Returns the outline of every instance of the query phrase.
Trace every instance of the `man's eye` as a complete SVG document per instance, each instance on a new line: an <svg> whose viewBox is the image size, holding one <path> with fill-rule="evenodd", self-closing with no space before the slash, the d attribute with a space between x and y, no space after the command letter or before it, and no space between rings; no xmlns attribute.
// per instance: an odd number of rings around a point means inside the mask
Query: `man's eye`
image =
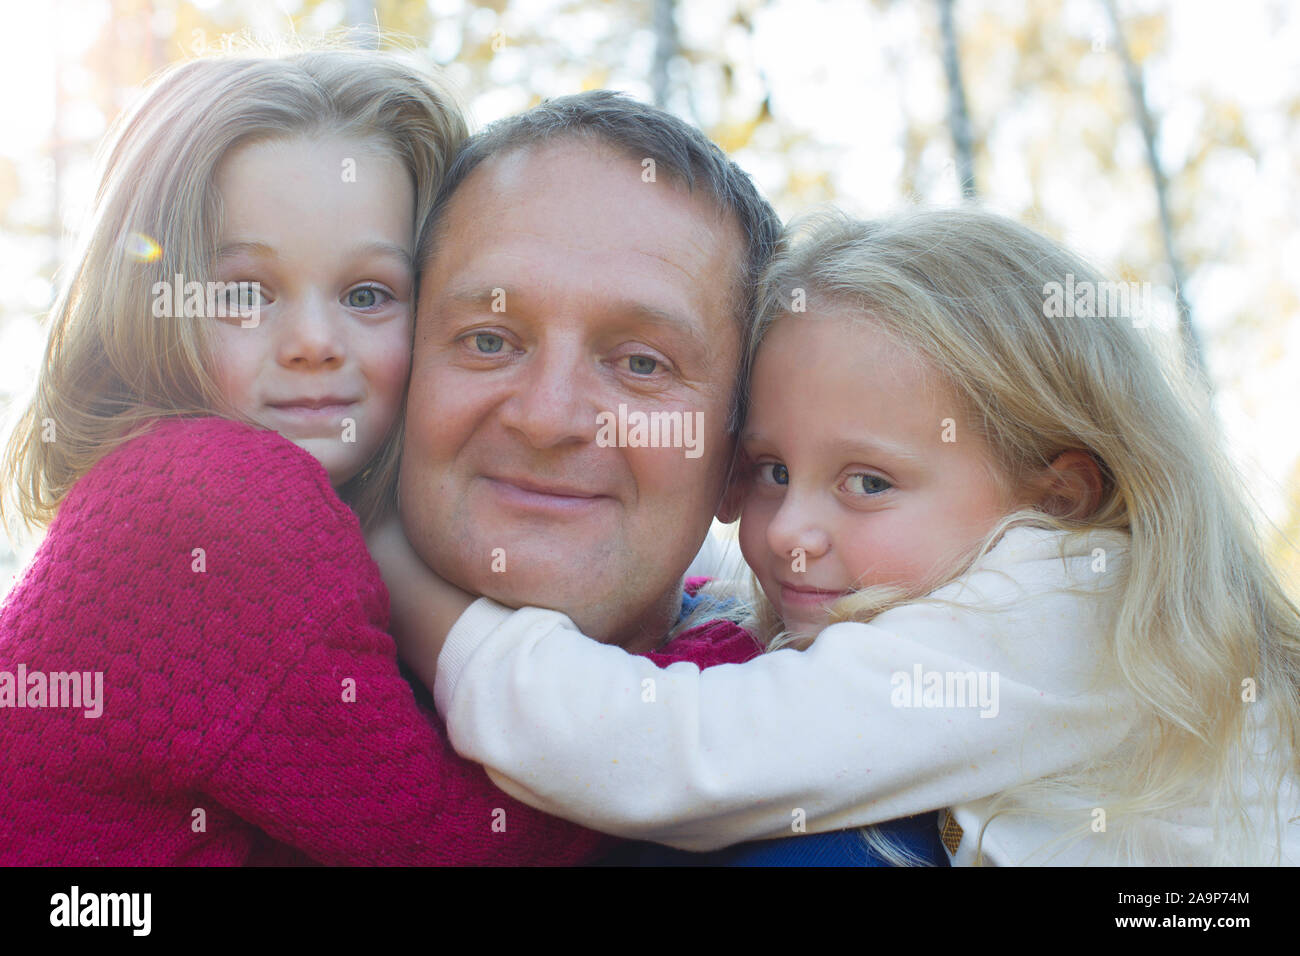
<svg viewBox="0 0 1300 956"><path fill-rule="evenodd" d="M634 374L641 375L649 375L654 373L659 364L657 360L649 356L641 355L634 355L629 357L629 368Z"/></svg>
<svg viewBox="0 0 1300 956"><path fill-rule="evenodd" d="M862 473L849 475L845 483L846 490L853 494L870 495L879 494L893 487L890 482L879 476Z"/></svg>
<svg viewBox="0 0 1300 956"><path fill-rule="evenodd" d="M500 352L504 345L504 340L501 336L489 333L479 333L475 335L475 346L482 353L491 354Z"/></svg>
<svg viewBox="0 0 1300 956"><path fill-rule="evenodd" d="M346 293L345 302L350 308L369 309L381 304L381 296L387 296L384 291L372 286L362 286L350 290Z"/></svg>
<svg viewBox="0 0 1300 956"><path fill-rule="evenodd" d="M783 486L788 485L789 477L787 467L779 462L763 462L756 467L756 476L760 483Z"/></svg>

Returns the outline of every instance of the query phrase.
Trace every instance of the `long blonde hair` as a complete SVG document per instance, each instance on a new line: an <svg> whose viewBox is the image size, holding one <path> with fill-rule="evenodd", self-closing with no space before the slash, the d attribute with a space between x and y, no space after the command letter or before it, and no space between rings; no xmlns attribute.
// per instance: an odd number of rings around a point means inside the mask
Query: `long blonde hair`
<svg viewBox="0 0 1300 956"><path fill-rule="evenodd" d="M1008 477L1025 480L1065 450L1083 449L1096 458L1105 481L1100 504L1083 520L1063 521L1036 510L1007 516L977 552L949 571L951 581L1012 526L1027 524L1073 531L1101 529L1126 533L1132 544L1118 590L1110 667L1146 711L1145 731L1125 756L1003 794L993 812L1033 812L1034 797L1069 794L1080 797L1078 822L1088 806L1083 794L1104 791L1111 823L1185 805L1191 794L1209 794L1216 821L1216 850L1224 862L1266 857L1241 793L1245 774L1268 778L1264 792L1275 794L1300 770L1300 615L1265 558L1242 483L1222 453L1206 397L1176 353L1140 327L1139 316L1094 309L1092 316L1054 317L1048 303L1061 286L1103 283L1102 275L1073 253L1026 227L987 212L967 208L913 212L878 222L860 222L829 211L803 221L764 278L760 319L749 344L747 369L766 332L792 309L794 290L802 289L812 312L817 302L852 305L943 373ZM851 596L836 608L837 619L864 620L915 595L869 593ZM1255 721L1267 721L1278 750L1264 767L1253 756ZM768 638L779 637L779 622L760 592L759 623ZM1264 707L1244 703L1248 678Z"/></svg>
<svg viewBox="0 0 1300 956"><path fill-rule="evenodd" d="M100 458L158 417L227 414L211 375L204 323L154 319L150 306L152 285L176 276L207 282L221 227L222 209L213 174L230 149L251 141L330 133L374 140L399 161L411 176L416 197L415 224L422 223L432 205L445 170L468 130L454 98L436 80L391 54L343 49L318 49L281 55L248 52L192 60L165 70L134 109L118 118L100 157L101 174L91 216L50 314L47 346L33 397L17 418L6 448L2 468L13 509L29 527L47 525L70 488ZM375 457L339 491L366 524L391 506L402 433L400 415Z"/></svg>

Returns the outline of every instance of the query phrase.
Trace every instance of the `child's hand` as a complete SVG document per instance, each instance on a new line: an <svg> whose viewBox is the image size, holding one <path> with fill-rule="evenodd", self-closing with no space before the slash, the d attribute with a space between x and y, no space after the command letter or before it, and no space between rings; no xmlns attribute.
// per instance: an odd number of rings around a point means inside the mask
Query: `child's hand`
<svg viewBox="0 0 1300 956"><path fill-rule="evenodd" d="M399 519L394 515L367 533L366 538L371 555L379 566L390 595L391 617L390 630L397 644L399 653L432 692L437 660L448 632L475 598L439 577L425 564L406 539Z"/></svg>

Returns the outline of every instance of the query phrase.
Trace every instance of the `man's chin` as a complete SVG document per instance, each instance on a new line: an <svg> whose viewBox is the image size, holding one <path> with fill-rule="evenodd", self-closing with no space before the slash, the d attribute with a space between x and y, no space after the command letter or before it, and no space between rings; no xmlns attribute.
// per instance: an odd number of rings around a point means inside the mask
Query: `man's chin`
<svg viewBox="0 0 1300 956"><path fill-rule="evenodd" d="M550 578L534 579L504 573L466 576L462 574L443 573L444 578L469 593L484 597L511 608L540 607L565 613L576 621L578 617L585 617L584 611L589 603L593 588L584 588L585 601L577 588L567 583L576 580L572 571L563 571ZM553 583L558 580L565 583L558 588Z"/></svg>
<svg viewBox="0 0 1300 956"><path fill-rule="evenodd" d="M461 555L445 555L433 568L443 578L470 594L482 596L510 608L539 607L564 613L584 635L603 643L621 643L646 630L656 630L666 635L680 610L680 574L660 585L658 577L647 570L634 574L618 552L593 554L590 549L553 547L540 554L538 550L502 549L495 566L461 559ZM583 565L577 567L554 559L570 554L583 554Z"/></svg>

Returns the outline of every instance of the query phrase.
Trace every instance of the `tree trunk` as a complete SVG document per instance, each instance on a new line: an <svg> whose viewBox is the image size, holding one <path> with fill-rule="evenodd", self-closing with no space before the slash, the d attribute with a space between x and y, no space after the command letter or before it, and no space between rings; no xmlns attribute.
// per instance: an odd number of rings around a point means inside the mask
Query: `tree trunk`
<svg viewBox="0 0 1300 956"><path fill-rule="evenodd" d="M953 0L938 0L943 61L949 89L949 120L954 142L955 163L963 199L974 200L977 195L974 172L971 123L961 75L960 59L953 13Z"/></svg>
<svg viewBox="0 0 1300 956"><path fill-rule="evenodd" d="M347 25L348 43L353 46L364 49L379 49L378 24L374 0L345 0L345 21Z"/></svg>
<svg viewBox="0 0 1300 956"><path fill-rule="evenodd" d="M653 0L653 29L655 37L654 57L652 67L651 82L654 104L662 108L666 107L669 90L668 65L678 52L678 36L675 23L675 0Z"/></svg>
<svg viewBox="0 0 1300 956"><path fill-rule="evenodd" d="M1142 72L1133 60L1123 32L1115 0L1103 0L1111 22L1117 50L1124 68L1138 123L1144 139L1147 160L1155 189L1160 230L1167 260L1172 273L1178 325L1188 366L1201 376L1208 391L1212 387L1201 341L1193 324L1190 304L1185 295L1186 280L1183 265L1176 248L1168 199L1168 183L1158 156L1155 124L1145 98L1145 87Z"/></svg>

